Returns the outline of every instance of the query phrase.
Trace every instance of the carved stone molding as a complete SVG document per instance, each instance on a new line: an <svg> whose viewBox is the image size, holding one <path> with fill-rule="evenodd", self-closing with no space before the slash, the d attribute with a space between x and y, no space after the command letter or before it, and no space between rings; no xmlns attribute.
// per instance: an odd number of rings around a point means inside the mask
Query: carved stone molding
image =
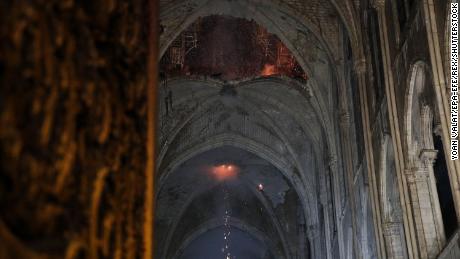
<svg viewBox="0 0 460 259"><path fill-rule="evenodd" d="M437 136L440 136L441 138L442 134L442 127L440 122L436 120L435 120L433 129L433 133Z"/></svg>
<svg viewBox="0 0 460 259"><path fill-rule="evenodd" d="M384 235L387 236L398 236L400 235L401 223L402 222L387 222L383 224L384 230Z"/></svg>
<svg viewBox="0 0 460 259"><path fill-rule="evenodd" d="M372 3L373 7L378 10L383 9L385 5L385 0L374 0Z"/></svg>
<svg viewBox="0 0 460 259"><path fill-rule="evenodd" d="M426 181L429 175L429 174L428 170L423 169L419 168L413 168L411 169L407 169L406 172L408 182L411 183Z"/></svg>
<svg viewBox="0 0 460 259"><path fill-rule="evenodd" d="M350 123L350 113L349 115L348 111L341 111L339 117L339 121L340 125L345 126L349 125Z"/></svg>
<svg viewBox="0 0 460 259"><path fill-rule="evenodd" d="M363 57L362 59L359 59L354 62L354 68L357 74L363 74L365 73L367 68L366 67L367 63L366 65L366 61Z"/></svg>
<svg viewBox="0 0 460 259"><path fill-rule="evenodd" d="M422 149L419 156L423 165L427 168L433 166L436 160L438 151L433 149Z"/></svg>
<svg viewBox="0 0 460 259"><path fill-rule="evenodd" d="M333 172L336 170L337 166L337 158L336 156L332 156L328 158L328 162L327 163L330 171Z"/></svg>

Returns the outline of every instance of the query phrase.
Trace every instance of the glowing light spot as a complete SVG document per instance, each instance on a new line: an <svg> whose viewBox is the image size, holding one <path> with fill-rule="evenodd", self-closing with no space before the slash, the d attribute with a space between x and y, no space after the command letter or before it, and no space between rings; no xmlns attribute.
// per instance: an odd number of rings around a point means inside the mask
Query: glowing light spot
<svg viewBox="0 0 460 259"><path fill-rule="evenodd" d="M264 76L270 76L276 74L276 72L275 65L269 64L265 64L263 70L261 71L261 75Z"/></svg>
<svg viewBox="0 0 460 259"><path fill-rule="evenodd" d="M259 191L263 191L264 187L262 183L259 183L258 185L258 189Z"/></svg>
<svg viewBox="0 0 460 259"><path fill-rule="evenodd" d="M214 166L212 169L212 173L216 178L217 180L221 181L230 179L235 178L239 171L239 169L238 167L234 165L224 164L225 165Z"/></svg>

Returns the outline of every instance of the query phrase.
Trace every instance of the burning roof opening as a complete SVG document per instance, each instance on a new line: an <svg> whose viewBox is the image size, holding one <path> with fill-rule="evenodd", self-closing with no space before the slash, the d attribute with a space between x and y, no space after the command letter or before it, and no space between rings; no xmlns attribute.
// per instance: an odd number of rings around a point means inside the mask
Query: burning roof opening
<svg viewBox="0 0 460 259"><path fill-rule="evenodd" d="M181 76L209 76L225 80L234 80L262 76L283 75L302 81L306 81L308 77L287 47L274 35L253 21L227 16L214 16L201 17L180 34L171 44L162 58L160 64L162 72L168 77Z"/></svg>

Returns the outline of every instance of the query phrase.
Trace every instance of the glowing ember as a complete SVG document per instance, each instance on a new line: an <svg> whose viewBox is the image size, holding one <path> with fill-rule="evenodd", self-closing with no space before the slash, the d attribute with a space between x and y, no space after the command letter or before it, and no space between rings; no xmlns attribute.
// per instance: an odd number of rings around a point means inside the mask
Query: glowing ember
<svg viewBox="0 0 460 259"><path fill-rule="evenodd" d="M223 164L225 165L215 166L212 169L213 176L214 175L215 176L217 180L221 181L229 179L236 177L237 173L238 173L239 169L237 166L228 164Z"/></svg>
<svg viewBox="0 0 460 259"><path fill-rule="evenodd" d="M269 64L265 64L263 70L261 71L261 75L263 76L267 76L274 75L276 73L275 69L275 65Z"/></svg>
<svg viewBox="0 0 460 259"><path fill-rule="evenodd" d="M231 212L230 209L229 198L230 194L228 189L227 189L225 185L224 184L222 189L224 193L224 202L226 210L225 209L224 224L224 228L225 226L224 233L224 239L225 245L222 249L222 251L225 256L226 253L226 259L231 259L230 246L230 239L229 241L230 233L230 226L229 221ZM224 165L225 169L230 170L235 170L235 166L228 165Z"/></svg>
<svg viewBox="0 0 460 259"><path fill-rule="evenodd" d="M263 191L264 187L263 184L260 183L258 186L258 190L261 191Z"/></svg>

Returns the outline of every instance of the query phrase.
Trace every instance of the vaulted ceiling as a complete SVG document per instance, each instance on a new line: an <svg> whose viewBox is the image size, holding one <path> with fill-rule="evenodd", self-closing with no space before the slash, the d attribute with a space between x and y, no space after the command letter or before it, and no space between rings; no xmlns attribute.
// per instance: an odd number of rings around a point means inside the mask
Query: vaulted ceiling
<svg viewBox="0 0 460 259"><path fill-rule="evenodd" d="M361 25L357 12L359 1L345 0L309 0L305 1L297 0L271 0L263 1L257 0L227 1L219 0L215 1L205 0L165 0L160 2L160 23L163 27L163 31L161 45L163 52L168 43L167 39L183 30L185 25L200 16L210 15L209 13L221 14L225 13L238 16L245 12L245 9L250 12L255 10L263 15L266 12L273 11L279 15L291 17L299 21L299 23L304 24L314 33L316 37L327 43L332 51L337 51L339 47L338 36L339 38L340 28L339 24L343 24L347 31L351 41L355 53L359 55L359 46L361 38ZM238 10L231 7L244 7ZM230 8L225 11L224 8Z"/></svg>
<svg viewBox="0 0 460 259"><path fill-rule="evenodd" d="M165 54L177 37L200 17L218 15L253 21L277 37L289 50L308 77L304 83L285 76L271 76L257 75L229 80L199 74L168 76L162 83L160 94L160 132L158 169L160 178L157 190L157 232L166 238L157 242L160 258L179 258L188 247L224 224L219 215L223 205L219 203L222 190L228 189L233 196L228 202L233 209L232 221L268 249L268 253L276 258L289 258L300 253L303 257L320 258L324 256L321 212L320 203L320 194L324 189L324 171L328 169L330 161L340 157L339 134L337 120L342 103L338 100L347 98L348 90L338 83L338 78L342 77L345 61L344 49L350 45L354 56L360 56L362 50L355 47L360 37L354 3L350 1L253 1L249 0L231 1L162 1L160 18L161 30L160 53ZM209 168L220 163L235 165L242 170L233 181L219 181L213 178ZM262 192L258 188L259 182L269 187ZM310 240L311 244L299 244L300 240ZM292 232L292 228L304 230ZM222 58L231 58L223 53ZM301 247L310 247L303 252Z"/></svg>
<svg viewBox="0 0 460 259"><path fill-rule="evenodd" d="M210 175L208 168L219 163L233 163L244 171L237 178L242 187L235 188L231 193L237 194L245 201L253 200L254 204L234 211L239 211L234 217L263 233L272 239L279 238L281 247L287 247L285 235L298 236L290 233L285 224L303 224L313 228L319 224L317 203L319 187L317 175L319 170L324 170L322 161L326 152L325 136L313 107L308 101L308 93L299 82L285 78L269 77L229 84L214 80L179 78L168 80L168 88L174 94L173 111L167 114L164 102L160 108L161 124L160 128L159 167L160 178L158 192L157 232L171 239L159 245L164 253L171 250L169 242L180 245L180 241L172 242L172 236L186 237L193 234L202 221L212 220L218 208L213 207L214 202L205 197L213 197L219 193L220 188ZM257 183L262 183L268 187L262 195L249 194L257 192ZM297 252L285 248L277 252L283 254L283 258L290 258L290 254ZM290 207L295 210L282 210L275 214L279 204ZM289 189L292 194L288 200L280 199ZM199 216L184 216L188 213L193 213L193 209L199 209ZM264 208L263 213L257 211L251 212L247 208L260 208ZM262 219L268 220L267 224L253 226ZM297 219L298 213L308 215L301 220ZM251 219L251 215L256 215L256 220ZM270 230L271 224L276 231Z"/></svg>

